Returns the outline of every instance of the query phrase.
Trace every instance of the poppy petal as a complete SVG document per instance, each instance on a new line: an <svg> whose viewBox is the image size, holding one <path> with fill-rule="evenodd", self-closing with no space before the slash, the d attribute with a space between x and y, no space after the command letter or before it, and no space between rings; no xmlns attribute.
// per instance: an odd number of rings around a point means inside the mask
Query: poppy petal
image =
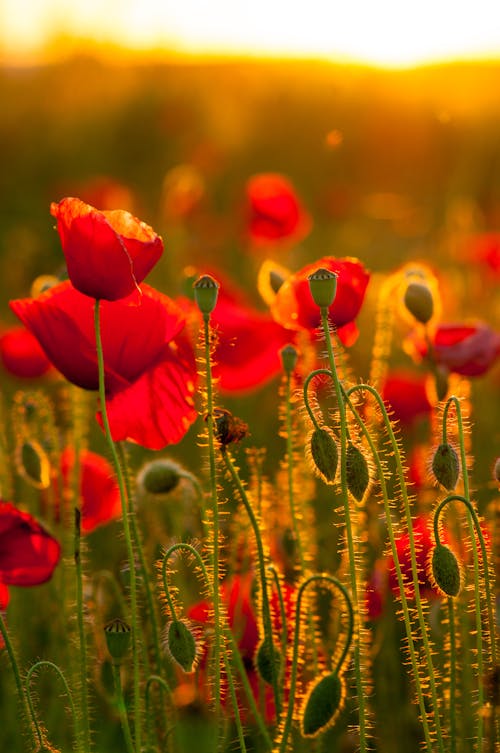
<svg viewBox="0 0 500 753"><path fill-rule="evenodd" d="M32 516L16 508L10 503L1 501L0 506L0 581L6 585L29 586L40 584L50 579L60 557L61 549L59 542L48 533Z"/></svg>

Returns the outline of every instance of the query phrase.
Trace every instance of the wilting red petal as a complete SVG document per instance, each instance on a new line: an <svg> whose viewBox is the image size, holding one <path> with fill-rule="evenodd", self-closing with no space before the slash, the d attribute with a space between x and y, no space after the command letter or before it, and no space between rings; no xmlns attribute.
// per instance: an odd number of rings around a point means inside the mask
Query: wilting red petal
<svg viewBox="0 0 500 753"><path fill-rule="evenodd" d="M121 505L119 489L111 464L103 457L93 452L83 449L80 454L80 487L82 519L81 524L83 532L89 533L99 526L107 523L121 515ZM61 453L61 470L63 479L66 486L71 485L75 455L74 450L68 447Z"/></svg>
<svg viewBox="0 0 500 753"><path fill-rule="evenodd" d="M140 292L117 302L101 302L101 332L104 354L106 391L111 430L115 439L131 438L152 449L158 449L181 438L196 416L191 397L197 375L192 348L182 333L185 323L185 315L173 301L147 285L143 285ZM37 299L24 299L11 302L11 308L37 338L52 362L70 382L86 389L98 389L98 376L93 315L94 301L76 291L69 281L52 288Z"/></svg>
<svg viewBox="0 0 500 753"><path fill-rule="evenodd" d="M280 174L257 174L248 181L246 188L248 207L248 233L253 243L260 244L267 244L285 240L297 242L304 238L310 231L312 223L310 217L301 204L290 181Z"/></svg>
<svg viewBox="0 0 500 753"><path fill-rule="evenodd" d="M11 328L0 336L0 359L6 371L19 378L38 378L47 373L51 368L51 364L35 337L25 327L17 326Z"/></svg>
<svg viewBox="0 0 500 753"><path fill-rule="evenodd" d="M146 276L159 259L163 251L163 242L150 227L124 210L100 211L76 198L69 197L51 205L51 214L57 218L57 226L66 260L69 276L75 288L87 296L114 301L129 296Z"/></svg>
<svg viewBox="0 0 500 753"><path fill-rule="evenodd" d="M394 418L405 425L410 425L418 418L429 413L432 408L427 395L426 386L427 376L404 369L390 371L384 382L381 392L383 399L391 411Z"/></svg>
<svg viewBox="0 0 500 753"><path fill-rule="evenodd" d="M28 586L40 584L50 579L60 557L61 549L59 543L30 515L14 507L11 503L0 501L0 581L5 585Z"/></svg>
<svg viewBox="0 0 500 753"><path fill-rule="evenodd" d="M316 330L320 325L320 312L313 300L309 288L308 276L321 267L338 274L335 300L329 308L329 321L338 328L352 323L359 312L362 305L369 278L369 274L357 259L336 259L332 257L325 257L312 264L308 265L298 272L292 275L281 285L271 306L271 312L275 320L283 326L292 329Z"/></svg>

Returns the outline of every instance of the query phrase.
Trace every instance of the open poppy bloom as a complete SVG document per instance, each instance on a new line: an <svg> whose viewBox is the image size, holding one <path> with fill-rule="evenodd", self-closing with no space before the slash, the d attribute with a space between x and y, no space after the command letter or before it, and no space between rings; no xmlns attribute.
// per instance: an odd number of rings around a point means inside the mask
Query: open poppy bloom
<svg viewBox="0 0 500 753"><path fill-rule="evenodd" d="M19 378L35 379L45 375L51 368L51 364L37 340L27 329L21 326L15 326L4 332L0 337L0 359L6 371Z"/></svg>
<svg viewBox="0 0 500 753"><path fill-rule="evenodd" d="M101 303L101 331L105 368L106 406L112 435L115 441L130 439L149 449L160 449L181 439L197 415L192 398L196 374L193 350L184 332L185 316L174 302L154 289L144 285L138 301L136 295L114 302ZM93 316L94 304L92 299L80 293L67 281L50 289L38 298L13 301L10 307L38 340L53 365L73 384L89 390L98 390L98 370Z"/></svg>
<svg viewBox="0 0 500 753"><path fill-rule="evenodd" d="M337 259L333 257L325 257L305 267L298 272L289 276L280 286L271 304L271 312L275 321L287 328L295 330L305 330L311 332L321 326L320 309L314 302L310 292L308 277L319 268L324 268L337 275L337 286L335 299L328 310L328 317L331 324L337 328L337 333L344 344L351 345L356 340L358 332L354 321L361 308L369 280L369 274L359 260L352 258Z"/></svg>
<svg viewBox="0 0 500 753"><path fill-rule="evenodd" d="M500 334L483 322L478 322L474 324L442 324L436 328L432 344L434 349L432 355L436 363L444 367L450 372L469 377L479 376L487 372L494 363L500 354ZM408 348L412 354L418 358L428 356L428 348L426 343L422 340L414 338L407 342Z"/></svg>
<svg viewBox="0 0 500 753"><path fill-rule="evenodd" d="M310 217L301 204L290 181L282 175L271 173L257 174L248 180L246 187L246 191L248 207L248 231L251 241L258 245L263 244L267 245L282 241L298 242L304 238L310 231L312 223Z"/></svg>
<svg viewBox="0 0 500 753"><path fill-rule="evenodd" d="M77 291L93 298L114 301L129 296L143 280L159 259L163 251L163 240L147 225L124 210L100 211L76 198L65 198L60 202L51 204L51 213L57 220L57 226L66 260L69 277Z"/></svg>
<svg viewBox="0 0 500 753"><path fill-rule="evenodd" d="M432 409L426 390L427 376L404 369L399 369L389 373L384 381L381 392L384 401L388 406L394 418L404 425L411 425L419 418L430 413Z"/></svg>
<svg viewBox="0 0 500 753"><path fill-rule="evenodd" d="M80 477L81 515L81 526L84 533L91 533L96 527L106 524L121 515L121 505L119 489L111 464L103 457L93 452L83 449L80 453ZM72 473L74 465L75 455L74 450L68 446L61 454L61 471L64 485L69 486L72 482Z"/></svg>

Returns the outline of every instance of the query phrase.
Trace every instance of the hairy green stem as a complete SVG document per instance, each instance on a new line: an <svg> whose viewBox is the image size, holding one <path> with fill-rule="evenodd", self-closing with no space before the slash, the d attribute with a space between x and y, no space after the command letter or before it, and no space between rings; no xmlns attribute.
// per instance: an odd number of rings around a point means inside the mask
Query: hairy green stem
<svg viewBox="0 0 500 753"><path fill-rule="evenodd" d="M120 665L113 662L112 668L116 698L121 725L126 747L127 753L136 753L133 742L129 724L123 693L120 670Z"/></svg>
<svg viewBox="0 0 500 753"><path fill-rule="evenodd" d="M81 749L83 741L83 731L80 727L72 694L62 670L54 663L46 660L42 660L35 663L28 672L25 681L26 693L31 714L32 719L36 729L36 733L42 748L43 733L38 722L31 694L31 681L33 674L38 672L41 668L48 668L55 672L63 683L65 692L69 702L71 714L73 721L74 735L77 749Z"/></svg>
<svg viewBox="0 0 500 753"><path fill-rule="evenodd" d="M14 650L3 616L1 609L0 611L0 633L4 642L14 676L19 699L21 704L27 728L33 736L34 747L37 748L37 737L41 747L43 740L40 729L35 716L27 699L24 689L18 664Z"/></svg>

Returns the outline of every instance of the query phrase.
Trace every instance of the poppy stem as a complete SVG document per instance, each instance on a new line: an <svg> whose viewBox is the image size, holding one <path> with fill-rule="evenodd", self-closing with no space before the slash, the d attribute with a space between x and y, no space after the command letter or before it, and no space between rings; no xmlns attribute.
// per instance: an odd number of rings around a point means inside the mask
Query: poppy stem
<svg viewBox="0 0 500 753"><path fill-rule="evenodd" d="M138 639L138 626L137 593L135 558L132 543L126 489L123 473L118 454L111 432L107 413L106 402L104 359L100 327L100 301L96 298L94 310L94 321L99 379L99 391L100 405L103 425L106 437L112 456L118 483L121 503L123 528L129 563L132 634L134 705L134 730L135 744L137 751L141 751L141 708Z"/></svg>
<svg viewBox="0 0 500 753"><path fill-rule="evenodd" d="M126 747L127 753L136 753L133 742L130 729L126 708L123 693L120 669L120 665L113 661L112 666L112 670L115 689L117 706L121 724Z"/></svg>
<svg viewBox="0 0 500 753"><path fill-rule="evenodd" d="M31 714L41 746L44 735L38 722L31 694L31 681L33 674L43 668L48 668L55 672L63 683L65 692L68 699L71 713L73 719L74 735L76 743L76 748L79 749L81 745L81 738L82 732L78 721L78 717L74 703L73 696L63 673L59 667L51 661L42 660L35 663L30 669L27 674L25 681L26 692Z"/></svg>

